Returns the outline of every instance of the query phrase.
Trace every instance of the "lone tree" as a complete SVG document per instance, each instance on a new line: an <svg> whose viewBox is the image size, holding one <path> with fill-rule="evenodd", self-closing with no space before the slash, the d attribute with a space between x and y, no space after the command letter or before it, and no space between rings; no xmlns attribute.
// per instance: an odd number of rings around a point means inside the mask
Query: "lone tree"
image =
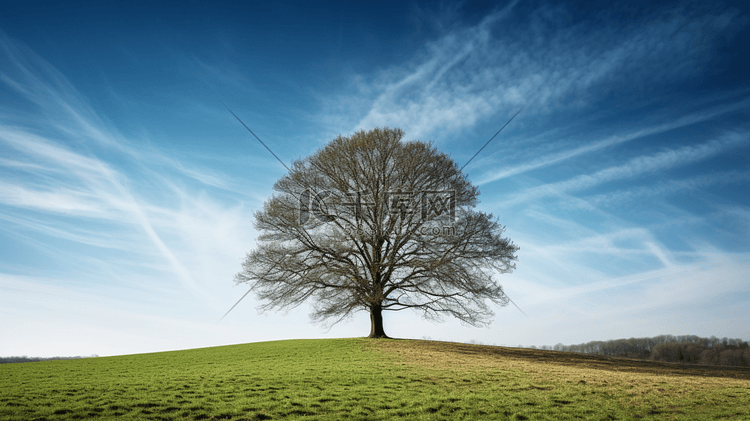
<svg viewBox="0 0 750 421"><path fill-rule="evenodd" d="M377 128L370 131L359 131L348 137L340 136L308 158L295 161L290 172L274 184L275 193L255 215L255 227L261 232L256 249L246 255L241 271L235 277L235 283L248 283L259 299L268 301L258 310L291 309L312 298L314 302L313 322L336 318L331 326L361 310L370 312L370 338L386 338L381 312L409 309L421 312L425 319L440 320L445 313L473 326L488 325L494 314L485 303L486 298L503 307L510 301L493 277L493 270L509 274L515 267L517 246L501 235L505 228L492 219L492 215L474 211L479 193L447 155L436 150L432 144L418 141L402 142L404 133L401 129Z"/></svg>

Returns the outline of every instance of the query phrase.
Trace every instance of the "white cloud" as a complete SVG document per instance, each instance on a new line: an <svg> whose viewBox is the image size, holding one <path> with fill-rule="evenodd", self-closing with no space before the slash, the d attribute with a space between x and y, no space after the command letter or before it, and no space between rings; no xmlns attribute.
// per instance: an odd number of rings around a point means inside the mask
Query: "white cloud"
<svg viewBox="0 0 750 421"><path fill-rule="evenodd" d="M624 164L609 167L590 174L579 175L564 181L549 183L528 189L521 193L516 194L503 201L503 205L510 206L549 196L559 196L565 193L587 189L612 181L633 178L644 174L656 172L679 166L690 164L727 152L732 149L746 147L750 138L750 133L729 131L718 137L701 144L686 146L675 149L670 149L651 155L644 155L631 159Z"/></svg>
<svg viewBox="0 0 750 421"><path fill-rule="evenodd" d="M196 297L220 309L226 304L212 290L222 280L229 289L233 272L239 269L239 259L252 245L251 213L239 199L232 202L201 189L210 186L226 189L238 183L214 171L204 171L154 147L139 150L97 115L64 76L32 52L3 37L4 61L9 63L8 71L2 73L2 80L24 99L40 106L44 119L30 111L19 118L0 118L0 145L8 152L0 162L3 180L0 184L0 216L7 224L3 230L28 245L51 255L69 253L62 245L45 245L44 238L64 239L75 250L70 253L95 253L90 258L110 273L149 272L163 283L179 282ZM122 250L133 255L150 256L142 262L110 262L95 257L98 252L81 246ZM85 228L94 222L97 230ZM154 258L159 259L163 265L154 265ZM197 186L190 180L198 180L203 184ZM63 247L56 254L55 247Z"/></svg>
<svg viewBox="0 0 750 421"><path fill-rule="evenodd" d="M698 175L681 179L673 179L656 182L652 185L635 187L631 187L627 189L613 191L588 197L585 200L592 205L604 205L615 206L636 200L641 200L646 197L662 197L681 193L687 191L693 191L717 185L736 184L740 185L750 183L750 171L738 171L734 170L715 173Z"/></svg>
<svg viewBox="0 0 750 421"><path fill-rule="evenodd" d="M502 9L489 15L475 26L455 27L429 44L409 63L384 69L373 75L354 76L354 92L330 99L336 106L323 106L324 110L341 110L343 117L328 119L351 126L342 129L350 131L378 126L401 127L413 138L446 138L449 134L468 128L499 114L511 115L522 105L527 105L524 114L546 114L551 110L577 109L594 103L608 92L623 89L622 77L627 74L628 86L644 86L648 83L669 83L699 72L710 51L706 49L694 49L693 45L711 43L720 30L730 26L734 15L725 13L722 28L716 28L717 21L714 15L691 16L680 10L646 18L642 25L632 26L605 25L590 21L566 26L559 22L567 13L563 8L540 7L527 17L520 17L516 11L517 2L512 2Z"/></svg>
<svg viewBox="0 0 750 421"><path fill-rule="evenodd" d="M530 171L547 167L589 153L594 152L633 140L666 132L709 120L722 115L750 107L750 100L745 99L728 105L724 105L705 111L696 112L667 123L641 128L628 133L613 135L605 139L596 141L569 149L546 154L535 158L521 164L503 168L498 170L491 170L479 177L477 184L481 185ZM515 148L523 148L529 156L539 152L522 144L515 144Z"/></svg>

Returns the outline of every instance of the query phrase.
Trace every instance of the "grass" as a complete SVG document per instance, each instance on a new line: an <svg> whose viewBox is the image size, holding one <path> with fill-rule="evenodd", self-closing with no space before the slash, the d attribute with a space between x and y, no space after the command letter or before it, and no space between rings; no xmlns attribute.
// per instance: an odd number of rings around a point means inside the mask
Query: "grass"
<svg viewBox="0 0 750 421"><path fill-rule="evenodd" d="M400 418L426 420L468 419L528 420L619 419L666 419L673 420L750 419L750 369L700 366L682 366L623 359L611 359L568 353L426 341L353 338L349 339L291 340L148 354L0 365L0 420L61 420L84 419L164 420L262 420L281 419L326 420L391 420Z"/></svg>

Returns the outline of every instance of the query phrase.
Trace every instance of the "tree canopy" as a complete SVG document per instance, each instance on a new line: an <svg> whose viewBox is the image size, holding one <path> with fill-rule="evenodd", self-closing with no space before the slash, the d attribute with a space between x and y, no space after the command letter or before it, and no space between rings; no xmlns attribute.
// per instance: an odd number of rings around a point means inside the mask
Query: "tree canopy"
<svg viewBox="0 0 750 421"><path fill-rule="evenodd" d="M260 232L257 248L247 255L234 282L249 284L263 303L261 311L295 308L309 299L313 304L312 320L318 322L333 320L332 325L360 311L369 311L371 321L370 337L386 337L381 312L413 309L427 319L440 321L445 314L473 326L488 325L494 314L484 300L503 306L510 301L495 278L498 273L510 273L515 267L519 247L503 236L504 228L488 214L474 210L479 192L467 179L452 159L428 143L417 141L403 142L404 132L399 129L377 128L369 131L359 131L348 137L339 136L311 156L294 162L290 171L274 184L275 193L255 215L255 226Z"/></svg>

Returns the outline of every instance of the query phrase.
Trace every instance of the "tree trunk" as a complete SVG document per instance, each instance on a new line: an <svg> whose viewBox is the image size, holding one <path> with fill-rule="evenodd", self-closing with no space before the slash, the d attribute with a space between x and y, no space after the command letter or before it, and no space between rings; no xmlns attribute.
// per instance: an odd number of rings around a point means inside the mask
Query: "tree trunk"
<svg viewBox="0 0 750 421"><path fill-rule="evenodd" d="M384 331L383 324L382 311L382 307L379 305L372 305L370 308L371 331L368 337L371 338L388 338Z"/></svg>

